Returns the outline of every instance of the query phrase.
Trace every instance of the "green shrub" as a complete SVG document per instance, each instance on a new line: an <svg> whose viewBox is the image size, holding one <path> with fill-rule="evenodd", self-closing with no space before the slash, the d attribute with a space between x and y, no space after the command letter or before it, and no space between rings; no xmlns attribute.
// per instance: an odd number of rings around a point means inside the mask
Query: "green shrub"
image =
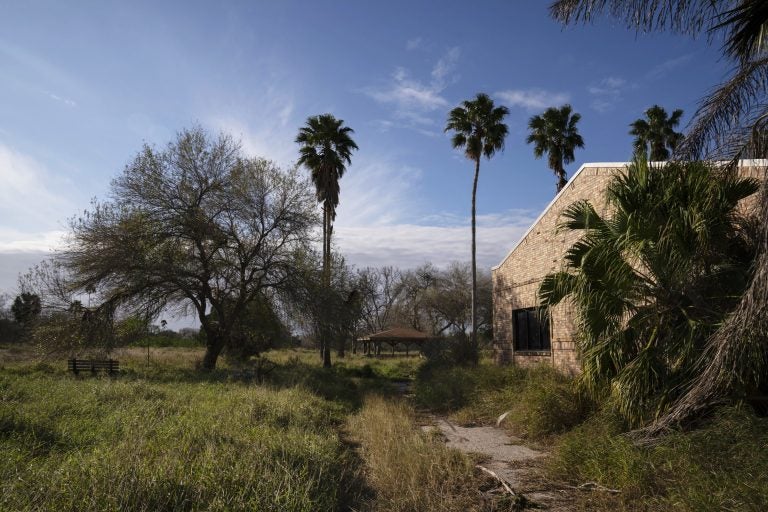
<svg viewBox="0 0 768 512"><path fill-rule="evenodd" d="M504 425L519 434L538 439L543 439L568 430L583 421L591 409L591 403L577 392L573 379L563 375L550 367L543 365L529 369L517 367L502 367L484 364L474 368L452 367L443 365L433 366L428 365L421 369L415 388L417 405L441 412L454 412L457 421L463 424L493 424L501 414L508 412Z"/></svg>
<svg viewBox="0 0 768 512"><path fill-rule="evenodd" d="M626 510L634 510L640 498L649 510L747 510L762 511L768 508L768 419L756 417L751 411L735 408L725 408L720 411L706 424L693 432L672 434L651 447L636 446L623 432L624 426L614 413L602 412L560 438L548 468L551 477L576 485L587 481L622 490L616 502Z"/></svg>

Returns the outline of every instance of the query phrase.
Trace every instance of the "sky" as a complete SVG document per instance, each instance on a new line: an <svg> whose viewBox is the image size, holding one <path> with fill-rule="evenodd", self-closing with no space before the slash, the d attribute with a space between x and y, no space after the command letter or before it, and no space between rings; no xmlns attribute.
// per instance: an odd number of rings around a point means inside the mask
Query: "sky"
<svg viewBox="0 0 768 512"><path fill-rule="evenodd" d="M224 131L239 139L247 155L266 157L287 168L297 160L296 132L308 116L330 112L352 128L359 148L343 178L334 241L349 262L359 267L392 265L407 269L428 261L439 265L470 259L470 213L473 164L452 148L444 127L449 110L482 91L510 109L505 150L481 164L478 192L478 265L485 270L499 263L554 195L556 182L544 159L536 160L526 140L528 119L549 107L570 103L582 117L578 127L586 146L567 169L571 176L583 162L625 162L632 152L628 125L653 104L686 111L681 128L688 122L700 99L727 75L730 64L720 58L719 45L670 34L638 34L611 20L564 28L547 16L547 2L539 1L312 1L75 1L0 1L0 291L14 294L18 274L60 247L69 219L88 209L93 199L108 199L110 183L145 144L163 146L181 129L197 124L213 132Z"/></svg>

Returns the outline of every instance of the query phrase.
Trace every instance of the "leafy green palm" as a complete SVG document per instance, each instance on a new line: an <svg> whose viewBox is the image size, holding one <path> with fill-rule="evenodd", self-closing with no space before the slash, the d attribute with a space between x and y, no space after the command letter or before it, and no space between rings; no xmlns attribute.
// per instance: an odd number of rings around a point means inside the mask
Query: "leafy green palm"
<svg viewBox="0 0 768 512"><path fill-rule="evenodd" d="M330 286L331 237L339 199L340 189L339 182L351 160L352 151L359 148L351 137L354 132L351 128L343 126L344 122L329 113L307 118L305 126L301 127L295 140L300 146L298 163L307 167L310 171L312 180L315 186L317 200L323 204L323 282L326 287ZM326 338L327 333L321 333L321 349L325 366L330 366L330 343Z"/></svg>
<svg viewBox="0 0 768 512"><path fill-rule="evenodd" d="M550 8L552 15L562 22L589 22L602 13L621 19L637 30L671 30L696 36L706 32L708 39L723 39L723 53L736 63L733 74L701 102L682 143L675 152L676 158L730 158L734 163L740 158L766 158L768 154L768 11L768 3L763 0L670 0L557 0ZM652 437L683 421L690 419L723 396L745 387L768 386L768 312L765 306L768 295L768 179L762 187L759 212L761 232L753 277L738 306L711 337L702 360L704 371L670 412L644 434Z"/></svg>
<svg viewBox="0 0 768 512"><path fill-rule="evenodd" d="M683 135L675 131L680 122L683 111L679 109L674 110L671 116L660 105L655 105L645 111L645 119L639 119L630 124L631 129L629 133L635 137L633 145L636 154L641 155L653 161L663 161L667 160L683 139Z"/></svg>
<svg viewBox="0 0 768 512"><path fill-rule="evenodd" d="M534 154L537 159L548 153L548 164L557 177L556 191L560 192L567 182L567 176L563 165L574 162L574 149L584 147L584 142L576 126L581 117L579 113L573 113L570 105L566 104L559 108L552 107L547 109L543 114L531 117L529 121L530 134L525 141L529 144L534 143Z"/></svg>
<svg viewBox="0 0 768 512"><path fill-rule="evenodd" d="M474 100L467 100L450 112L446 126L445 131L453 131L452 144L455 149L464 149L465 156L475 163L475 168L472 193L471 220L472 238L471 246L472 260L472 287L471 314L472 322L471 345L475 359L477 355L477 288L476 255L476 193L481 159L484 155L488 160L498 151L504 149L504 142L508 132L508 127L503 121L510 111L504 106L495 106L493 101L487 94L479 93Z"/></svg>
<svg viewBox="0 0 768 512"><path fill-rule="evenodd" d="M645 159L636 161L609 183L606 195L610 216L602 216L586 201L576 202L566 209L561 229L582 232L582 236L566 253L563 271L548 275L541 284L539 293L542 304L551 307L569 298L577 306L580 350L583 368L580 381L594 396L608 394L623 415L633 424L640 424L666 410L671 401L679 397L681 389L697 375L697 364L707 339L737 302L749 280L753 250L752 239L745 235L746 219L739 214L737 202L759 190L757 180L741 178L703 163L668 163L663 168L650 166Z"/></svg>

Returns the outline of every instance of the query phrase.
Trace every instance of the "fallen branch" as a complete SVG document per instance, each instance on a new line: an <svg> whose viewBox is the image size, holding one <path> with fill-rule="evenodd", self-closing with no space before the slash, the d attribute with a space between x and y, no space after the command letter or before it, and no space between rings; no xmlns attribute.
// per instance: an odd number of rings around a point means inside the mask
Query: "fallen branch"
<svg viewBox="0 0 768 512"><path fill-rule="evenodd" d="M612 494L616 494L621 493L621 490L615 489L611 489L596 483L597 482L588 482L575 486L565 486L570 488L585 491L596 491L607 492Z"/></svg>
<svg viewBox="0 0 768 512"><path fill-rule="evenodd" d="M507 482L503 478L493 471L485 467L480 465L476 465L476 469L477 468L490 475L500 482L504 489L513 497L517 497L516 493L512 489Z"/></svg>

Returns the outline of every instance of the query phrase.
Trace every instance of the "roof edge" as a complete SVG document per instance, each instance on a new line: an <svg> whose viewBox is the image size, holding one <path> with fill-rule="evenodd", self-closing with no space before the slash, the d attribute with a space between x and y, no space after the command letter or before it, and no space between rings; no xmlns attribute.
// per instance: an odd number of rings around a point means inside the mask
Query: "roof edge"
<svg viewBox="0 0 768 512"><path fill-rule="evenodd" d="M543 217L551 208L558 199L571 185L582 171L586 168L610 168L617 169L628 166L631 162L588 162L582 164L578 170L571 177L563 188L548 204L541 213L526 231L513 246L501 262L491 268L492 271L496 270L503 265L517 248L521 244ZM768 167L768 159L743 159L738 162L739 167Z"/></svg>
<svg viewBox="0 0 768 512"><path fill-rule="evenodd" d="M575 173L571 177L563 188L554 197L542 211L538 217L518 240L498 265L491 267L492 271L496 270L503 265L517 248L526 238L560 197L572 184L584 169L589 168L610 168L617 169L628 166L630 162L592 162L588 163L583 163Z"/></svg>

